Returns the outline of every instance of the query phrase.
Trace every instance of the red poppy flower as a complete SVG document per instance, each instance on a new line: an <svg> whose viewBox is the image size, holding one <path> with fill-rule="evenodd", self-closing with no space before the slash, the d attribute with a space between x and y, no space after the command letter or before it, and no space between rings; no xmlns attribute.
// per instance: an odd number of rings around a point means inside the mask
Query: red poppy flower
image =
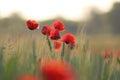
<svg viewBox="0 0 120 80"><path fill-rule="evenodd" d="M64 25L61 21L57 20L54 22L52 23L54 24L52 24L54 28L60 31L64 31L65 30L65 26Z"/></svg>
<svg viewBox="0 0 120 80"><path fill-rule="evenodd" d="M60 34L58 30L52 30L50 33L50 37L52 40L56 40L60 39Z"/></svg>
<svg viewBox="0 0 120 80"><path fill-rule="evenodd" d="M104 55L104 59L107 59L111 57L110 51L106 50L108 51L105 51Z"/></svg>
<svg viewBox="0 0 120 80"><path fill-rule="evenodd" d="M65 34L62 38L62 41L65 43L70 45L73 46L75 45L75 41L76 39L74 35L70 33Z"/></svg>
<svg viewBox="0 0 120 80"><path fill-rule="evenodd" d="M76 80L75 72L74 72L73 68L69 65L63 62L56 60L49 60L48 62L44 62L44 63L45 64L41 65L40 69L42 73L45 80Z"/></svg>
<svg viewBox="0 0 120 80"><path fill-rule="evenodd" d="M20 76L16 79L19 80L41 80L39 79L38 78L38 77L31 75L23 75L21 76Z"/></svg>
<svg viewBox="0 0 120 80"><path fill-rule="evenodd" d="M59 41L54 41L54 48L56 52L59 52L60 51L62 47L61 46L61 42Z"/></svg>
<svg viewBox="0 0 120 80"><path fill-rule="evenodd" d="M41 31L42 33L43 34L49 36L52 29L51 28L51 27L46 25L46 26L43 27Z"/></svg>
<svg viewBox="0 0 120 80"><path fill-rule="evenodd" d="M28 20L26 23L27 27L31 30L39 29L39 27L38 23L34 20Z"/></svg>

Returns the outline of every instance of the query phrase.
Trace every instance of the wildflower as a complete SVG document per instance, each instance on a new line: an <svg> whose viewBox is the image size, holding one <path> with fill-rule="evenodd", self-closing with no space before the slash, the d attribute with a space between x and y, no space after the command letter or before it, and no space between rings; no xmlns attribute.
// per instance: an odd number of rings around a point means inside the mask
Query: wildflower
<svg viewBox="0 0 120 80"><path fill-rule="evenodd" d="M110 51L105 51L104 55L104 59L110 59L108 58L112 57L112 53L108 52Z"/></svg>
<svg viewBox="0 0 120 80"><path fill-rule="evenodd" d="M74 47L75 43L75 39L76 40L74 35L70 33L65 34L62 38L62 41L67 44L68 44L72 47Z"/></svg>
<svg viewBox="0 0 120 80"><path fill-rule="evenodd" d="M39 27L38 23L34 20L28 20L26 23L27 27L31 30L39 29Z"/></svg>
<svg viewBox="0 0 120 80"><path fill-rule="evenodd" d="M54 24L52 24L55 29L60 31L64 31L65 30L65 26L64 25L61 21L57 20L52 23Z"/></svg>
<svg viewBox="0 0 120 80"><path fill-rule="evenodd" d="M59 52L61 49L61 42L59 41L54 41L54 48L56 52Z"/></svg>
<svg viewBox="0 0 120 80"><path fill-rule="evenodd" d="M49 60L49 62L44 62L44 64L40 66L40 69L42 73L44 79L47 80L76 80L75 72L74 72L72 67L69 65L63 62L56 60Z"/></svg>
<svg viewBox="0 0 120 80"><path fill-rule="evenodd" d="M42 31L41 29L42 34L49 36L52 29L50 28L52 27L45 25L47 26L43 26Z"/></svg>
<svg viewBox="0 0 120 80"><path fill-rule="evenodd" d="M52 40L56 40L60 39L60 34L58 30L52 30L50 33L50 37Z"/></svg>
<svg viewBox="0 0 120 80"><path fill-rule="evenodd" d="M16 79L19 80L41 80L39 79L38 78L38 77L31 75L23 75L21 76L20 76Z"/></svg>

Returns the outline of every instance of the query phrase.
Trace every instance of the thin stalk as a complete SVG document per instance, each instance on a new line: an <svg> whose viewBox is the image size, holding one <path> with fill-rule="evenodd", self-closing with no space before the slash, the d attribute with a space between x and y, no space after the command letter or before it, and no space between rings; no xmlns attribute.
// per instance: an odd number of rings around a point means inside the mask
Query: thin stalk
<svg viewBox="0 0 120 80"><path fill-rule="evenodd" d="M71 55L71 50L69 46L68 45L66 56L65 54L65 58L69 63Z"/></svg>
<svg viewBox="0 0 120 80"><path fill-rule="evenodd" d="M47 40L49 48L49 49L52 53L52 47L49 37L47 35Z"/></svg>
<svg viewBox="0 0 120 80"><path fill-rule="evenodd" d="M32 45L33 51L32 53L33 57L33 63L35 66L35 68L37 67L36 62L37 62L36 49L36 43L34 39L33 42L33 47ZM36 68L34 71L34 73L36 73Z"/></svg>
<svg viewBox="0 0 120 80"><path fill-rule="evenodd" d="M64 56L65 47L65 43L63 43L62 47L61 56L61 60L63 60Z"/></svg>

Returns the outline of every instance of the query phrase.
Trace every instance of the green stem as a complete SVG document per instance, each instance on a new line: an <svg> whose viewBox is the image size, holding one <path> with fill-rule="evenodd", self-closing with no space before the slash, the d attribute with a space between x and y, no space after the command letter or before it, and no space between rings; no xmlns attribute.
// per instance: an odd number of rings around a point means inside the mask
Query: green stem
<svg viewBox="0 0 120 80"><path fill-rule="evenodd" d="M51 52L51 57L54 58L55 58L55 55L52 49L52 45L50 40L48 36L47 35L47 40L50 52Z"/></svg>
<svg viewBox="0 0 120 80"><path fill-rule="evenodd" d="M49 48L49 49L52 53L52 47L49 37L47 35L47 40Z"/></svg>
<svg viewBox="0 0 120 80"><path fill-rule="evenodd" d="M37 67L36 64L37 59L36 54L36 43L34 39L33 40L33 53L32 51L33 59L33 64L35 64L35 68ZM34 71L34 73L36 73L36 68Z"/></svg>
<svg viewBox="0 0 120 80"><path fill-rule="evenodd" d="M64 56L65 44L64 42L62 46L61 56L61 60L63 60Z"/></svg>
<svg viewBox="0 0 120 80"><path fill-rule="evenodd" d="M67 54L65 57L65 59L69 62L70 61L71 51L70 47L68 47L67 51L66 55Z"/></svg>

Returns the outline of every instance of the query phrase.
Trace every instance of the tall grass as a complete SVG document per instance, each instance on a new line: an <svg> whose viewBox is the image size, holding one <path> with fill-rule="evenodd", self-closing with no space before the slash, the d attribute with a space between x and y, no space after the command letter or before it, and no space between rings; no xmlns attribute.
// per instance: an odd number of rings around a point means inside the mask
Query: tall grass
<svg viewBox="0 0 120 80"><path fill-rule="evenodd" d="M85 35L81 34L83 35L78 36L77 39L77 47L76 47L73 49L72 50L68 48L64 43L63 46L64 47L62 51L57 53L53 49L52 53L49 49L50 47L51 50L52 45L49 47L47 43L46 37L41 35L32 37L31 36L25 37L26 36L21 36L13 38L9 37L10 38L2 38L0 42L0 80L13 80L15 79L17 75L24 74L37 74L37 64L39 60L39 59L46 58L50 58L54 53L55 57L56 58L61 59L61 55L67 61L73 66L76 71L78 75L80 80L120 80L120 65L115 56L114 58L114 56L107 59L104 58L104 52L99 50L100 51L93 51L91 48L89 40L85 38ZM52 42L50 43L52 44Z"/></svg>

